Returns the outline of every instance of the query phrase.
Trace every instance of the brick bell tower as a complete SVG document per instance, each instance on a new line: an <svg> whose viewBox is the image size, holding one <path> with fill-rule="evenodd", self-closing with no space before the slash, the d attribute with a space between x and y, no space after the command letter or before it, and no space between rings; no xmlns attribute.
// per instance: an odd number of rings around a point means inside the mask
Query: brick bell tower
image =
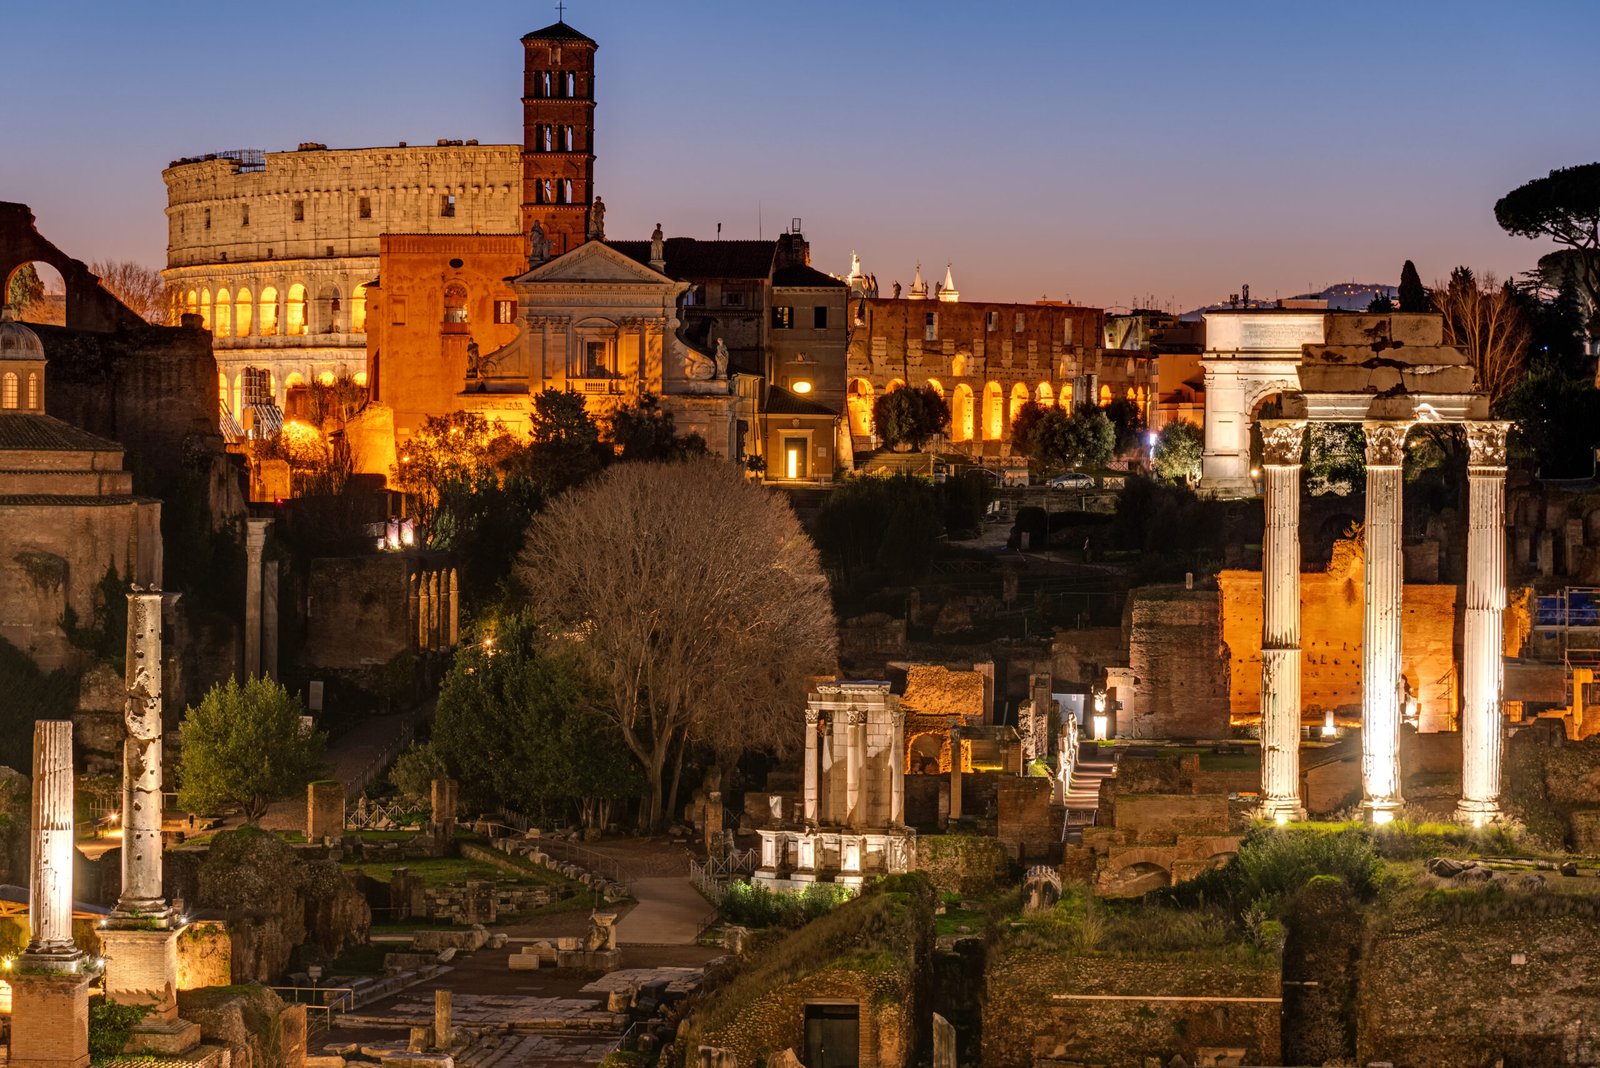
<svg viewBox="0 0 1600 1068"><path fill-rule="evenodd" d="M540 221L554 257L571 250L587 239L593 201L594 60L598 43L561 21L522 37L525 55L522 231L528 232L535 220Z"/></svg>

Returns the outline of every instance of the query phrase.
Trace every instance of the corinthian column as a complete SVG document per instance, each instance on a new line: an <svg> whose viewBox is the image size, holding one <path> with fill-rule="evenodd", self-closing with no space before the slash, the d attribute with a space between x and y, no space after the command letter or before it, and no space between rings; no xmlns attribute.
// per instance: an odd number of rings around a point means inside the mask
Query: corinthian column
<svg viewBox="0 0 1600 1068"><path fill-rule="evenodd" d="M860 818L863 765L861 749L859 744L860 734L858 727L866 719L863 712L852 710L845 714L846 778L846 810L844 823L851 827L857 826Z"/></svg>
<svg viewBox="0 0 1600 1068"><path fill-rule="evenodd" d="M1402 516L1402 467L1408 422L1369 422L1365 424L1367 473L1364 534L1363 727L1363 808L1374 823L1388 823L1402 803L1399 751L1403 575Z"/></svg>
<svg viewBox="0 0 1600 1068"><path fill-rule="evenodd" d="M803 778L802 819L806 827L815 827L818 819L818 737L820 710L808 707L805 711L805 758Z"/></svg>
<svg viewBox="0 0 1600 1068"><path fill-rule="evenodd" d="M1261 818L1272 820L1300 819L1304 816L1299 789L1301 694L1299 491L1301 449L1306 422L1297 420L1262 421L1265 480L1265 523L1262 564L1263 613L1261 703Z"/></svg>
<svg viewBox="0 0 1600 1068"><path fill-rule="evenodd" d="M76 971L81 954L74 946L71 927L72 917L74 842L74 793L71 721L43 720L34 723L32 803L33 829L29 906L30 940L21 961L24 967L55 971Z"/></svg>
<svg viewBox="0 0 1600 1068"><path fill-rule="evenodd" d="M1469 483L1466 594L1462 671L1463 697L1461 728L1463 750L1462 797L1455 811L1458 819L1478 826L1501 816L1499 797L1502 749L1503 613L1506 601L1504 500L1506 435L1510 424L1503 422L1465 423L1469 455L1468 477Z"/></svg>

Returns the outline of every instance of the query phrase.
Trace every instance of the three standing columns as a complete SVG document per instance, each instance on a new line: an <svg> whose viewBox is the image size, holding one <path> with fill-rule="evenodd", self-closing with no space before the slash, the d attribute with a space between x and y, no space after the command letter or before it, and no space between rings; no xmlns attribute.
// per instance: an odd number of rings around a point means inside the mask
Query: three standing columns
<svg viewBox="0 0 1600 1068"><path fill-rule="evenodd" d="M1366 489L1364 539L1364 617L1362 674L1363 698L1363 810L1374 823L1389 823L1403 803L1399 755L1402 690L1401 676L1403 569L1402 513L1402 467L1409 422L1365 422L1366 440Z"/></svg>
<svg viewBox="0 0 1600 1068"><path fill-rule="evenodd" d="M1503 736L1502 709L1504 636L1503 615L1506 600L1504 496L1506 472L1505 449L1508 422L1479 422L1465 424L1468 449L1468 523L1466 593L1463 651L1461 734L1463 747L1462 796L1455 812L1458 819L1478 826L1501 816L1499 800Z"/></svg>
<svg viewBox="0 0 1600 1068"><path fill-rule="evenodd" d="M1305 814L1300 795L1300 741L1301 697L1299 492L1301 449L1306 423L1300 420L1262 421L1265 481L1264 492L1265 518L1262 565L1263 613L1261 703L1262 800L1258 815L1264 820L1283 821L1301 819Z"/></svg>

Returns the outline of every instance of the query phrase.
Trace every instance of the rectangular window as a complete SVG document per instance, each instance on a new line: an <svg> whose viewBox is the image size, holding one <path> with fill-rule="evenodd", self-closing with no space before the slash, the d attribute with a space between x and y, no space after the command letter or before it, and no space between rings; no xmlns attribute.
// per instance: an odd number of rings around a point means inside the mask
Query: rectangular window
<svg viewBox="0 0 1600 1068"><path fill-rule="evenodd" d="M924 340L929 341L934 341L938 339L937 322L937 313L933 312L926 312L924 315Z"/></svg>
<svg viewBox="0 0 1600 1068"><path fill-rule="evenodd" d="M250 224L250 215L248 206L242 207L241 226L248 227Z"/></svg>
<svg viewBox="0 0 1600 1068"><path fill-rule="evenodd" d="M703 306L705 302L705 291L703 285L691 285L684 295L684 306L691 307Z"/></svg>
<svg viewBox="0 0 1600 1068"><path fill-rule="evenodd" d="M988 332L994 332L998 330L999 314L994 311L988 311L986 319L986 328Z"/></svg>
<svg viewBox="0 0 1600 1068"><path fill-rule="evenodd" d="M1074 324L1072 318L1067 318L1064 324L1064 344L1070 347L1073 343L1073 330Z"/></svg>
<svg viewBox="0 0 1600 1068"><path fill-rule="evenodd" d="M272 399L270 389L270 375L266 369L248 367L243 371L241 393L241 404L247 406L269 403Z"/></svg>
<svg viewBox="0 0 1600 1068"><path fill-rule="evenodd" d="M371 201L370 197L362 196L358 202L358 216L362 219L370 219L372 215Z"/></svg>
<svg viewBox="0 0 1600 1068"><path fill-rule="evenodd" d="M210 230L211 226L211 210L208 208L204 210L204 229Z"/></svg>
<svg viewBox="0 0 1600 1068"><path fill-rule="evenodd" d="M606 361L606 342L599 340L588 340L583 343L584 362L583 377L592 378L602 378L610 376Z"/></svg>
<svg viewBox="0 0 1600 1068"><path fill-rule="evenodd" d="M293 213L293 221L300 222L305 220L305 201L296 199L293 203L292 207Z"/></svg>
<svg viewBox="0 0 1600 1068"><path fill-rule="evenodd" d="M794 325L794 308L790 306L773 306L772 311L772 328L777 329L791 329Z"/></svg>
<svg viewBox="0 0 1600 1068"><path fill-rule="evenodd" d="M509 324L515 322L517 302L513 300L495 300L494 305L494 322L498 324Z"/></svg>
<svg viewBox="0 0 1600 1068"><path fill-rule="evenodd" d="M391 310L391 321L393 325L405 325L406 321L406 302L405 298L395 298L389 302Z"/></svg>
<svg viewBox="0 0 1600 1068"><path fill-rule="evenodd" d="M444 194L441 196L440 217L454 217L456 212L456 197L452 194Z"/></svg>
<svg viewBox="0 0 1600 1068"><path fill-rule="evenodd" d="M736 307L741 308L746 306L746 296L744 292L739 290L723 290L721 302L723 307Z"/></svg>
<svg viewBox="0 0 1600 1068"><path fill-rule="evenodd" d="M827 329L828 325L828 308L825 306L814 306L813 313L813 324L814 328L820 330Z"/></svg>
<svg viewBox="0 0 1600 1068"><path fill-rule="evenodd" d="M1015 313L1014 328L1014 333L1023 333L1025 329L1025 313L1021 312Z"/></svg>

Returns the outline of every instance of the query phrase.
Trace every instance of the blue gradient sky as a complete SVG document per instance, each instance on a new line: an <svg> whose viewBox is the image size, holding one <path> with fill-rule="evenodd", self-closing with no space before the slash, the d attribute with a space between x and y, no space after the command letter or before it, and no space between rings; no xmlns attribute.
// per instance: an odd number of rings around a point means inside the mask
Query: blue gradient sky
<svg viewBox="0 0 1600 1068"><path fill-rule="evenodd" d="M1553 167L1600 160L1600 2L1342 4L1262 3L814 3L573 0L566 19L599 41L597 190L606 198L610 236L646 236L656 220L672 235L755 237L760 216L769 235L801 216L817 266L842 274L854 247L884 287L954 260L957 285L967 299L1069 298L1110 308L1148 297L1186 309L1251 283L1254 296L1287 295L1340 280L1396 281L1401 260L1413 257L1428 282L1460 263L1505 274L1530 268L1544 247L1501 234L1491 214L1497 196ZM520 35L555 20L544 2L230 3L6 2L0 86L0 198L31 203L47 236L77 257L165 262L163 167L174 158L235 147L287 148L309 139L343 147L475 137L487 143L520 141Z"/></svg>

